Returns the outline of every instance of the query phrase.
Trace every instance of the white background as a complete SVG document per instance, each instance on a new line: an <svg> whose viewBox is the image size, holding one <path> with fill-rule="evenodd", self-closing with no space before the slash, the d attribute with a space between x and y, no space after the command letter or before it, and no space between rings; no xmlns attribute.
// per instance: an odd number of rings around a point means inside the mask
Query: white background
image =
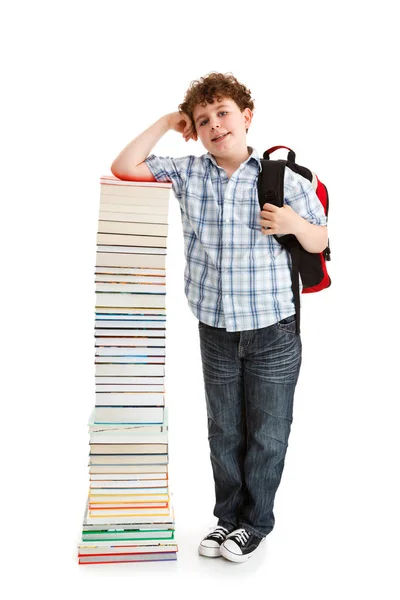
<svg viewBox="0 0 400 600"><path fill-rule="evenodd" d="M279 3L185 2L84 1L76 2L14 2L1 11L2 99L1 121L2 289L2 403L3 545L8 563L9 598L36 591L42 598L69 597L175 597L183 592L204 597L262 594L271 599L398 598L399 588L395 575L399 548L398 441L398 296L396 280L399 270L397 235L399 212L398 159L398 35L393 2L283 2ZM285 468L275 505L276 526L263 548L245 565L197 557L197 543L215 522L197 324L186 302L183 290L183 245L179 209L171 193L167 271L168 283L167 401L170 408L170 473L180 554L177 563L77 567L76 551L88 486L87 458L88 448L87 419L94 403L94 263L101 175L108 175L111 162L129 141L165 113L175 111L191 81L212 71L231 72L251 90L256 107L247 142L260 152L280 142L296 149L298 161L315 171L330 190L331 289L302 299L303 362ZM177 133L169 131L153 150L160 155L203 154L200 142L185 143Z"/></svg>

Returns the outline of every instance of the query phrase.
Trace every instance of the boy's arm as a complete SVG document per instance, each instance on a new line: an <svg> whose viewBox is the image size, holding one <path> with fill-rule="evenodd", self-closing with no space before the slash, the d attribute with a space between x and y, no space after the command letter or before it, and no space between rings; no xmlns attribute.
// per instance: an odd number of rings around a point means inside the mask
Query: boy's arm
<svg viewBox="0 0 400 600"><path fill-rule="evenodd" d="M263 211L261 211L261 220L262 232L266 235L276 235L291 234L295 235L302 247L307 251L311 253L318 253L323 251L328 245L328 232L326 226L313 225L299 215L289 206L277 207L271 204L267 203L263 206ZM267 231L262 228L268 227Z"/></svg>
<svg viewBox="0 0 400 600"><path fill-rule="evenodd" d="M328 245L328 231L327 226L315 225L310 223L306 220L295 213L299 220L295 229L294 234L303 248L310 253L318 253L323 252ZM289 209L293 211L293 209Z"/></svg>
<svg viewBox="0 0 400 600"><path fill-rule="evenodd" d="M128 144L121 152L113 162L111 166L111 171L114 176L120 179L136 181L156 181L149 168L144 161L149 155L152 149L164 134L171 129L181 133L186 141L192 138L197 139L190 119L185 113L179 112L173 112L162 117Z"/></svg>
<svg viewBox="0 0 400 600"><path fill-rule="evenodd" d="M284 206L279 208L270 204L264 204L261 214L261 220L262 232L267 235L277 235L292 234L296 236L299 242L305 250L311 253L320 253L328 246L328 233L326 225L327 221L322 205L317 196L311 182L289 169L285 169L284 190ZM267 231L262 227L268 227Z"/></svg>

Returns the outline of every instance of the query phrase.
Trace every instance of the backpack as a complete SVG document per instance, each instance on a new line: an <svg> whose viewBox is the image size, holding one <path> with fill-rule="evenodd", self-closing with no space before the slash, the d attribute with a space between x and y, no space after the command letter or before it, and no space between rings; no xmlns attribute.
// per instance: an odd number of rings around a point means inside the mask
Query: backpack
<svg viewBox="0 0 400 600"><path fill-rule="evenodd" d="M284 206L284 179L285 167L289 168L311 182L322 205L326 216L328 216L329 200L327 188L308 168L296 164L295 160L296 156L293 150L285 146L275 146L264 152L261 162L262 168L258 180L258 192L259 202L261 210L266 202L279 207ZM300 305L299 274L303 285L302 293L311 293L321 291L331 285L331 280L327 272L326 261L330 261L330 245L321 253L309 253L302 247L295 236L291 234L273 237L290 253L292 262L291 273L292 287L296 312L296 331L300 334ZM270 154L283 147L288 150L287 160L270 160Z"/></svg>

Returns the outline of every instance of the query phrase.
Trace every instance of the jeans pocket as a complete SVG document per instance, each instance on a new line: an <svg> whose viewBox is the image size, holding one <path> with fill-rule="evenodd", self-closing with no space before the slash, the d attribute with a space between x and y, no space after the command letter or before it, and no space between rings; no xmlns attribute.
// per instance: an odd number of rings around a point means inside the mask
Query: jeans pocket
<svg viewBox="0 0 400 600"><path fill-rule="evenodd" d="M278 329L279 329L285 332L296 335L296 316L295 314L290 316L283 319L277 323Z"/></svg>

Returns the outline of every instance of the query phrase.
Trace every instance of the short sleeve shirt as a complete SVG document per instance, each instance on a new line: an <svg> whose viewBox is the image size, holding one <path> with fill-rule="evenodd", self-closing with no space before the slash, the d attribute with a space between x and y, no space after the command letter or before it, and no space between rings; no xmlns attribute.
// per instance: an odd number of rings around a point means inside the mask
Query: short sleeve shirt
<svg viewBox="0 0 400 600"><path fill-rule="evenodd" d="M196 318L209 325L224 328L228 331L241 331L266 327L295 313L290 271L290 255L273 237L263 234L261 230L257 183L261 164L256 150L249 148L249 156L229 178L210 153L197 157L193 155L177 158L150 155L145 161L157 181L171 181L173 191L179 203L183 229L186 264L184 273L185 291L189 305ZM284 201L303 218L315 225L326 225L326 216L312 185L308 180L286 168L284 183Z"/></svg>

